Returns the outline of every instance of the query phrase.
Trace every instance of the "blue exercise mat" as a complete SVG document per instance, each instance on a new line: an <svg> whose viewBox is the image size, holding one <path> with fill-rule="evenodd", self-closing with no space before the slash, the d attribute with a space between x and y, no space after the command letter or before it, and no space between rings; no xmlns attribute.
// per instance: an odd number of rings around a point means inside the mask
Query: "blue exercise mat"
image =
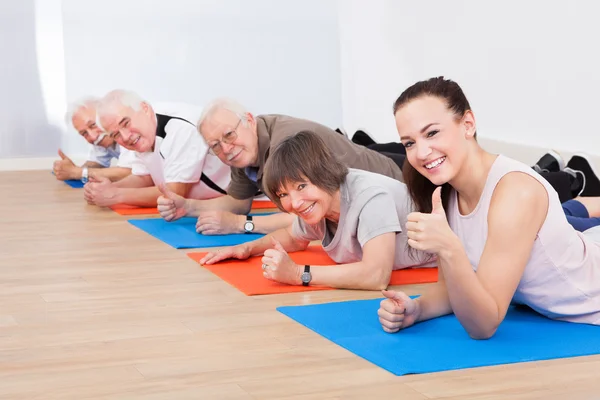
<svg viewBox="0 0 600 400"><path fill-rule="evenodd" d="M80 181L82 180L64 180L66 181L62 181L71 187L74 188L83 188L84 186L84 184ZM55 172L51 171L52 175L54 175L54 173Z"/></svg>
<svg viewBox="0 0 600 400"><path fill-rule="evenodd" d="M434 372L484 366L600 354L600 326L587 325L550 320L524 307L511 307L505 319L494 336L488 340L472 340L453 314L420 323L394 334L387 333L382 330L377 314L381 299L329 303L316 305L279 307L277 310L347 350L397 375Z"/></svg>
<svg viewBox="0 0 600 400"><path fill-rule="evenodd" d="M264 236L261 234L239 234L217 235L212 236L208 235L203 235L196 232L196 224L197 218L185 217L172 222L168 222L161 218L139 219L131 219L127 221L147 233L177 249L192 248L200 248L235 245L255 240Z"/></svg>
<svg viewBox="0 0 600 400"><path fill-rule="evenodd" d="M66 181L62 181L71 187L74 188L83 188L84 186L83 182L82 182L79 180L64 180Z"/></svg>

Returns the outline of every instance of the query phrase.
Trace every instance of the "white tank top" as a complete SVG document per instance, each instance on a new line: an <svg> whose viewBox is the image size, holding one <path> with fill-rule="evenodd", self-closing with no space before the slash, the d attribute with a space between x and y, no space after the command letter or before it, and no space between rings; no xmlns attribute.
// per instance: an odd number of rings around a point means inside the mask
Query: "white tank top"
<svg viewBox="0 0 600 400"><path fill-rule="evenodd" d="M477 269L488 235L488 225L487 218L492 196L498 181L508 173L517 171L525 173L537 179L546 189L549 199L549 206L546 218L535 239L531 254L513 299L513 303L526 305L549 318L568 321L600 325L600 244L576 230L568 223L557 194L548 182L527 165L503 156L499 155L492 166L479 202L473 211L467 215L461 215L458 208L457 193L453 190L450 197L447 214L450 226L462 242L473 269Z"/></svg>

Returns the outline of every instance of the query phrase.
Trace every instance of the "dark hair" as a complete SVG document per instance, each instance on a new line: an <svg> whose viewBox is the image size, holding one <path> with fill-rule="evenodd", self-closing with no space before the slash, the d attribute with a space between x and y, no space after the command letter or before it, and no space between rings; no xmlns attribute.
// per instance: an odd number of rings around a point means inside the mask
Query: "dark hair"
<svg viewBox="0 0 600 400"><path fill-rule="evenodd" d="M470 104L459 85L455 81L441 77L431 78L425 81L419 81L405 90L398 98L395 102L393 108L394 116L400 108L411 101L424 96L430 96L437 97L445 101L449 110L453 112L458 120L462 118L466 112L471 110ZM416 207L417 211L429 214L432 210L432 195L436 187L432 182L418 172L410 163L406 162L403 168L403 176L411 197ZM445 183L442 187L442 200L444 208L447 208L450 192L450 183Z"/></svg>
<svg viewBox="0 0 600 400"><path fill-rule="evenodd" d="M277 145L268 158L264 168L262 185L266 195L282 210L281 202L277 194L285 184L307 180L329 194L334 194L345 180L348 173L347 166L338 160L322 139L315 133L311 131L302 131L285 139Z"/></svg>

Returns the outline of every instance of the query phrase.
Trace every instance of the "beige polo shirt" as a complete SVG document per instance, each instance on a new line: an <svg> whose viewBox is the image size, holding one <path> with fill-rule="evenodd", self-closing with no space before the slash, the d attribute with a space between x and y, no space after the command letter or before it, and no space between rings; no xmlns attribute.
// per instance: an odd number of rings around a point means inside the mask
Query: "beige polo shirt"
<svg viewBox="0 0 600 400"><path fill-rule="evenodd" d="M377 152L352 142L346 137L323 125L307 120L295 118L283 115L261 115L256 117L258 138L258 161L256 166L244 168L231 168L231 183L227 190L228 194L237 199L246 199L253 198L258 190L263 191L262 184L263 170L271 148L276 146L286 138L304 130L312 131L319 135L336 156L350 168L358 169L381 174L403 182L401 169L393 160Z"/></svg>

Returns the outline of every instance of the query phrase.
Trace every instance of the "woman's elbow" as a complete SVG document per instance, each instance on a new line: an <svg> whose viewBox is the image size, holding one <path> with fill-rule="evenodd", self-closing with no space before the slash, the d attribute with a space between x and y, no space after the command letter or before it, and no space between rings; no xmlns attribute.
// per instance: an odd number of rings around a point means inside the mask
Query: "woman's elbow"
<svg viewBox="0 0 600 400"><path fill-rule="evenodd" d="M389 285L390 280L391 276L391 271L381 271L381 270L371 274L371 279L365 279L364 281L367 287L364 288L367 290L371 290L378 291L386 289Z"/></svg>
<svg viewBox="0 0 600 400"><path fill-rule="evenodd" d="M488 328L467 330L468 333L471 339L478 340L486 340L492 338L496 332L498 328L497 324L496 326L490 327Z"/></svg>

